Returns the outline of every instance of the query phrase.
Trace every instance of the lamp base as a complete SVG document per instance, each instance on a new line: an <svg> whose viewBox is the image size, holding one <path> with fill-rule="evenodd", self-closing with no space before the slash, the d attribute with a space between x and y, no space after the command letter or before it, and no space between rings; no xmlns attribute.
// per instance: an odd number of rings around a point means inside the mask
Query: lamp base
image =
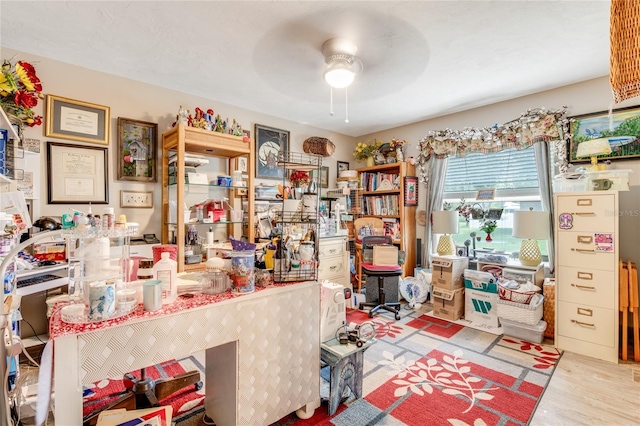
<svg viewBox="0 0 640 426"><path fill-rule="evenodd" d="M451 235L445 234L446 235L441 235L436 250L438 254L442 256L445 255L455 255L455 244Z"/></svg>
<svg viewBox="0 0 640 426"><path fill-rule="evenodd" d="M542 257L536 240L532 240L523 240L521 246L519 253L519 259L521 264L527 266L535 266L539 265L542 261Z"/></svg>

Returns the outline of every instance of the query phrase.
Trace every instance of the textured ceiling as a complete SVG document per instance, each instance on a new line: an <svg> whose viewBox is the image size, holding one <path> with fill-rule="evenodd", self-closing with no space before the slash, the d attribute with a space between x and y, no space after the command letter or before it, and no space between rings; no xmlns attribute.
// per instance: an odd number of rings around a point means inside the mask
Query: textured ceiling
<svg viewBox="0 0 640 426"><path fill-rule="evenodd" d="M192 94L352 136L362 135L598 77L608 75L609 53L609 1L405 1L351 2L275 1L244 2L198 1L144 2L90 1L76 2L1 1L0 45L18 50ZM326 66L320 49L323 42L331 37L353 38L365 68L348 90L349 123L345 123L345 90L334 90L334 116L329 115L329 88L321 78Z"/></svg>

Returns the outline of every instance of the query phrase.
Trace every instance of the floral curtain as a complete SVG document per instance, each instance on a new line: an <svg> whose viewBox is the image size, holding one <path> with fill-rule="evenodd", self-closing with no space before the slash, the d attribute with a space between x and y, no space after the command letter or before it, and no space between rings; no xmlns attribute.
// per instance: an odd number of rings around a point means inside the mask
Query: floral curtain
<svg viewBox="0 0 640 426"><path fill-rule="evenodd" d="M559 110L548 110L544 108L530 109L523 113L519 118L500 125L486 128L465 128L461 130L454 130L448 129L428 132L420 141L417 163L423 166L433 155L437 158L446 158L450 156L464 156L469 153L476 152L489 153L501 151L508 148L524 149L538 142L554 143L555 156L557 160L556 164L561 174L567 170L566 147L569 136L568 127L568 120L566 116L566 106ZM428 179L426 168L420 167L421 182L426 183Z"/></svg>

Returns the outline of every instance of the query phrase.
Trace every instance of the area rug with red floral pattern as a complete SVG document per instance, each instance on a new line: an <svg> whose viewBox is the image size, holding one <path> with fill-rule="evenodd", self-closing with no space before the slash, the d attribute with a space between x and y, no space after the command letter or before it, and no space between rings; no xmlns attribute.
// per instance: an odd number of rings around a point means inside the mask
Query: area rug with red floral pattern
<svg viewBox="0 0 640 426"><path fill-rule="evenodd" d="M532 343L508 336L496 335L429 316L424 313L403 310L401 320L395 321L391 314L379 314L371 321L365 312L349 309L346 321L357 324L372 321L377 331L377 341L364 353L364 368L363 397L347 399L333 416L328 417L326 402L310 419L302 420L291 415L276 423L280 426L332 425L339 426L370 425L500 425L526 425L531 418L562 354L552 346Z"/></svg>

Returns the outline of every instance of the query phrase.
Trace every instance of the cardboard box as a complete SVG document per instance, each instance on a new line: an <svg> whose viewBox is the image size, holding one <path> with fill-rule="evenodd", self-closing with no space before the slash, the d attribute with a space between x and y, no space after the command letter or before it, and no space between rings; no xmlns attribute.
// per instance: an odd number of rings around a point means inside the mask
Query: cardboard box
<svg viewBox="0 0 640 426"><path fill-rule="evenodd" d="M450 321L455 321L461 318L464 313L464 295L465 289L463 288L452 290L434 287L432 292L433 308L433 315L440 318L446 319Z"/></svg>
<svg viewBox="0 0 640 426"><path fill-rule="evenodd" d="M41 260L63 261L67 259L66 252L66 242L43 242L41 243L33 243L33 255L36 259Z"/></svg>
<svg viewBox="0 0 640 426"><path fill-rule="evenodd" d="M436 256L432 258L431 268L432 270L432 286L451 290L465 287L464 286L463 277L463 273L466 268L468 268L469 259L467 257L451 256Z"/></svg>
<svg viewBox="0 0 640 426"><path fill-rule="evenodd" d="M493 276L488 273L480 271L464 270L465 277L464 281L465 287L465 319L474 323L485 325L492 327L499 327L499 322L497 310L498 298L498 287L497 283L493 282Z"/></svg>
<svg viewBox="0 0 640 426"><path fill-rule="evenodd" d="M373 262L372 262L374 266L393 266L398 265L398 247L391 245L386 245L377 245L373 246Z"/></svg>

